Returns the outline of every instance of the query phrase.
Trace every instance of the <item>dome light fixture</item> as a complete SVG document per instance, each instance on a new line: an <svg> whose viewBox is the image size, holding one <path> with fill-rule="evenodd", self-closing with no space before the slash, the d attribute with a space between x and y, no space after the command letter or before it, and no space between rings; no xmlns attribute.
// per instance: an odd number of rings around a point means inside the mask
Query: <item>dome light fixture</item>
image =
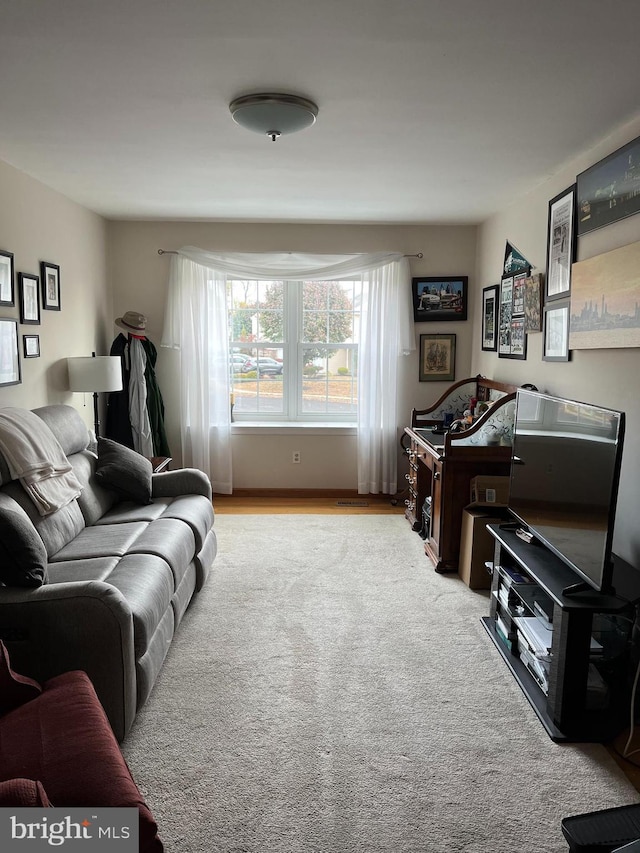
<svg viewBox="0 0 640 853"><path fill-rule="evenodd" d="M238 97L231 102L229 107L234 121L245 128L268 136L274 142L282 135L297 132L314 124L318 113L318 106L309 99L291 94L271 93L258 93Z"/></svg>

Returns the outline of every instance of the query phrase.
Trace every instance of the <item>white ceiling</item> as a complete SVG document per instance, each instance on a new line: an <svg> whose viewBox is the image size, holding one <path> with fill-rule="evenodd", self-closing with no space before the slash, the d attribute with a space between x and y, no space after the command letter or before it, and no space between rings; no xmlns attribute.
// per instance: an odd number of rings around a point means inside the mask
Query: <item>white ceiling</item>
<svg viewBox="0 0 640 853"><path fill-rule="evenodd" d="M477 222L551 176L563 163L639 113L639 0L281 0L1 0L0 11L0 158L108 218L137 218L386 223ZM279 91L305 95L320 105L316 126L273 142L234 124L227 106L234 97L256 91Z"/></svg>

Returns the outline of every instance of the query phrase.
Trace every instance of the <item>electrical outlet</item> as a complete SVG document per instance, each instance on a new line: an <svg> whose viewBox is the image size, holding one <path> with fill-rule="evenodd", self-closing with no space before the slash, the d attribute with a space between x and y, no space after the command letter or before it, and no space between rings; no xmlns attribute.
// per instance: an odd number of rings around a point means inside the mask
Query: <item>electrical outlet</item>
<svg viewBox="0 0 640 853"><path fill-rule="evenodd" d="M301 462L301 455L300 451L293 451L292 456L292 462L297 464Z"/></svg>

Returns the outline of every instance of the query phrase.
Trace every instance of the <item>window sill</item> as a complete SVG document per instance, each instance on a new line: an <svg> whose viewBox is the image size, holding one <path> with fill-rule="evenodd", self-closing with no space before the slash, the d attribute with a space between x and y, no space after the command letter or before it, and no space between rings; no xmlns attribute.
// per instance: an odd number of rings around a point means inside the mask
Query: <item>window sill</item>
<svg viewBox="0 0 640 853"><path fill-rule="evenodd" d="M247 421L239 422L232 422L231 428L232 434L263 434L267 433L277 435L297 434L318 435L357 435L357 427L356 423L316 422L272 422L262 423Z"/></svg>

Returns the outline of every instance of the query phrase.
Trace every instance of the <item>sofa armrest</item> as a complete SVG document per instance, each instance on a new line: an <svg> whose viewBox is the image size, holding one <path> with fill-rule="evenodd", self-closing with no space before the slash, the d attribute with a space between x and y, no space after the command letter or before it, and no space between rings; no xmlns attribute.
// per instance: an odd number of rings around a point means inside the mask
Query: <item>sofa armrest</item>
<svg viewBox="0 0 640 853"><path fill-rule="evenodd" d="M70 670L83 670L89 675L117 738L122 741L133 721L137 705L135 674L134 639L132 614L124 597L114 586L98 581L47 584L36 589L0 588L0 637L8 648L14 669L41 682Z"/></svg>
<svg viewBox="0 0 640 853"><path fill-rule="evenodd" d="M206 474L198 469L185 468L172 471L158 473L152 475L152 498L167 497L175 497L188 494L198 494L212 500L212 485Z"/></svg>

